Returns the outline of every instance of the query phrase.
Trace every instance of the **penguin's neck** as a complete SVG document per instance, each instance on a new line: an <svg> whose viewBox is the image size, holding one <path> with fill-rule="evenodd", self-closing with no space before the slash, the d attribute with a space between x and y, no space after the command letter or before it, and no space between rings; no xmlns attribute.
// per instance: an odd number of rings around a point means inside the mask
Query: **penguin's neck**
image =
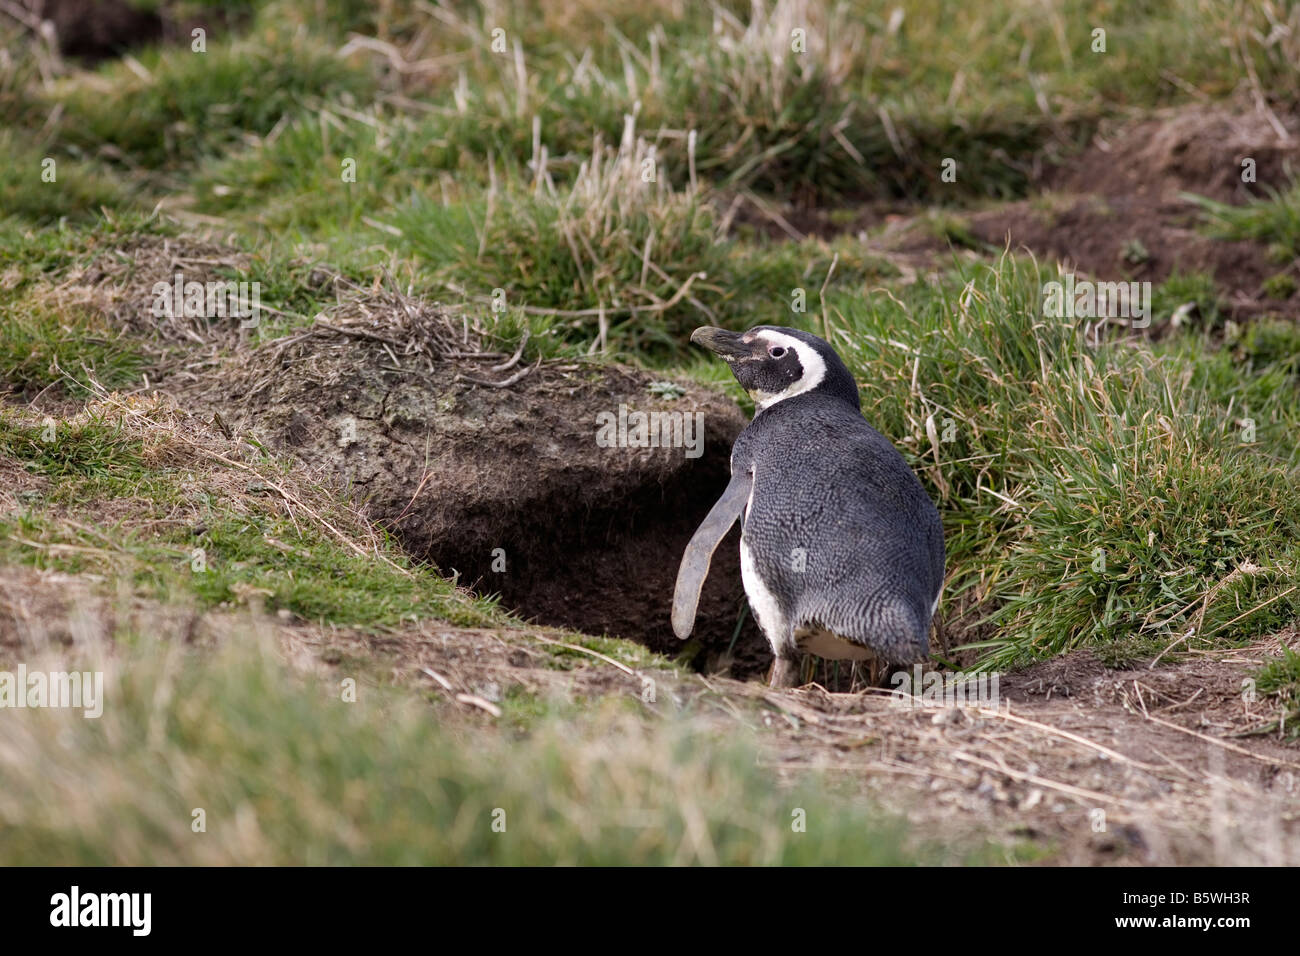
<svg viewBox="0 0 1300 956"><path fill-rule="evenodd" d="M781 409L783 415L790 413L798 414L802 410L823 403L830 403L856 415L861 415L860 401L854 401L842 395L826 392L819 388L784 399L756 406L754 417L755 422L774 410Z"/></svg>
<svg viewBox="0 0 1300 956"><path fill-rule="evenodd" d="M843 365L837 368L829 367L825 379L811 393L818 392L838 399L847 403L856 411L861 412L861 403L857 385L851 374Z"/></svg>
<svg viewBox="0 0 1300 956"><path fill-rule="evenodd" d="M791 406L791 403L805 404L811 399L824 399L828 398L843 402L860 414L861 406L857 386L848 370L841 367L837 369L828 369L824 378L814 388L788 396L776 396L765 402L759 402L757 406L755 416L777 407Z"/></svg>

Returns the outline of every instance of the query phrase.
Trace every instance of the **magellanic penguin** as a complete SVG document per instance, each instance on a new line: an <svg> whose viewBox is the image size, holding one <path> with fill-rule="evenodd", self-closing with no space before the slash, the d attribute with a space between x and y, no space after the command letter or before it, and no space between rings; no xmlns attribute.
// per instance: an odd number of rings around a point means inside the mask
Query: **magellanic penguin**
<svg viewBox="0 0 1300 956"><path fill-rule="evenodd" d="M710 327L698 328L690 338L720 355L758 406L754 419L733 444L730 483L689 542L677 576L672 613L674 632L683 640L692 632L699 595L714 551L738 517L742 523L740 554L743 583L750 607L775 656L770 682L773 687L794 686L801 652L832 659L869 660L876 656L891 664L909 664L927 657L930 626L943 583L945 551L940 515L896 447L863 419L856 382L836 352L822 338L797 330L760 325L741 334Z"/></svg>

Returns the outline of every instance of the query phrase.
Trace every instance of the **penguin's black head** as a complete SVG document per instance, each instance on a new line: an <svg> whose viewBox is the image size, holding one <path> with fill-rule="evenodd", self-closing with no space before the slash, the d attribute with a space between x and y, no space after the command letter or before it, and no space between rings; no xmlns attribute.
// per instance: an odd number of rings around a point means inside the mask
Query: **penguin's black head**
<svg viewBox="0 0 1300 956"><path fill-rule="evenodd" d="M845 365L828 343L814 335L794 329L770 326L759 326L742 333L711 327L702 327L692 332L691 341L700 343L724 359L743 388L753 397L761 411L780 401L813 390L840 398L860 409L860 403L856 383Z"/></svg>

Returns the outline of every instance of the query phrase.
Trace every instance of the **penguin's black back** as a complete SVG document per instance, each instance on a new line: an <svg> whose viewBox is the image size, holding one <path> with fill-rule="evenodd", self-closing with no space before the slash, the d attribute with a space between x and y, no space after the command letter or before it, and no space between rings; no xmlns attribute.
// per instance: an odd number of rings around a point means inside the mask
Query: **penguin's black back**
<svg viewBox="0 0 1300 956"><path fill-rule="evenodd" d="M943 582L944 537L938 512L914 473L892 443L868 424L858 409L840 397L815 390L778 402L760 412L733 445L732 472L754 469L754 490L744 518L744 535L756 570L795 628L815 623L901 664L925 656L932 608ZM798 549L804 549L804 569L800 571Z"/></svg>

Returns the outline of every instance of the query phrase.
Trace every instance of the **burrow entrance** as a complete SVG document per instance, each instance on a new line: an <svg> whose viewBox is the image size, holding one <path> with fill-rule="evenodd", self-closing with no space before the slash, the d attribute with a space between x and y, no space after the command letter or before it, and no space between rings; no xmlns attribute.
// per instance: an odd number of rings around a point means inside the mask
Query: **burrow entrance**
<svg viewBox="0 0 1300 956"><path fill-rule="evenodd" d="M186 401L212 411L308 468L341 480L375 523L391 530L409 553L481 593L500 595L503 605L538 623L634 640L671 657L690 650L696 667L745 677L763 671L771 657L746 608L738 558L738 528L719 549L701 599L693 642L684 646L671 631L670 608L677 570L685 545L728 482L730 447L747 420L733 401L700 386L657 383L649 373L617 365L552 362L530 365L495 352L487 340L434 307L412 300L384 304L368 292L366 302L342 303L324 327L249 351L182 390ZM598 415L641 411L678 416L695 447L602 447L597 441Z"/></svg>

